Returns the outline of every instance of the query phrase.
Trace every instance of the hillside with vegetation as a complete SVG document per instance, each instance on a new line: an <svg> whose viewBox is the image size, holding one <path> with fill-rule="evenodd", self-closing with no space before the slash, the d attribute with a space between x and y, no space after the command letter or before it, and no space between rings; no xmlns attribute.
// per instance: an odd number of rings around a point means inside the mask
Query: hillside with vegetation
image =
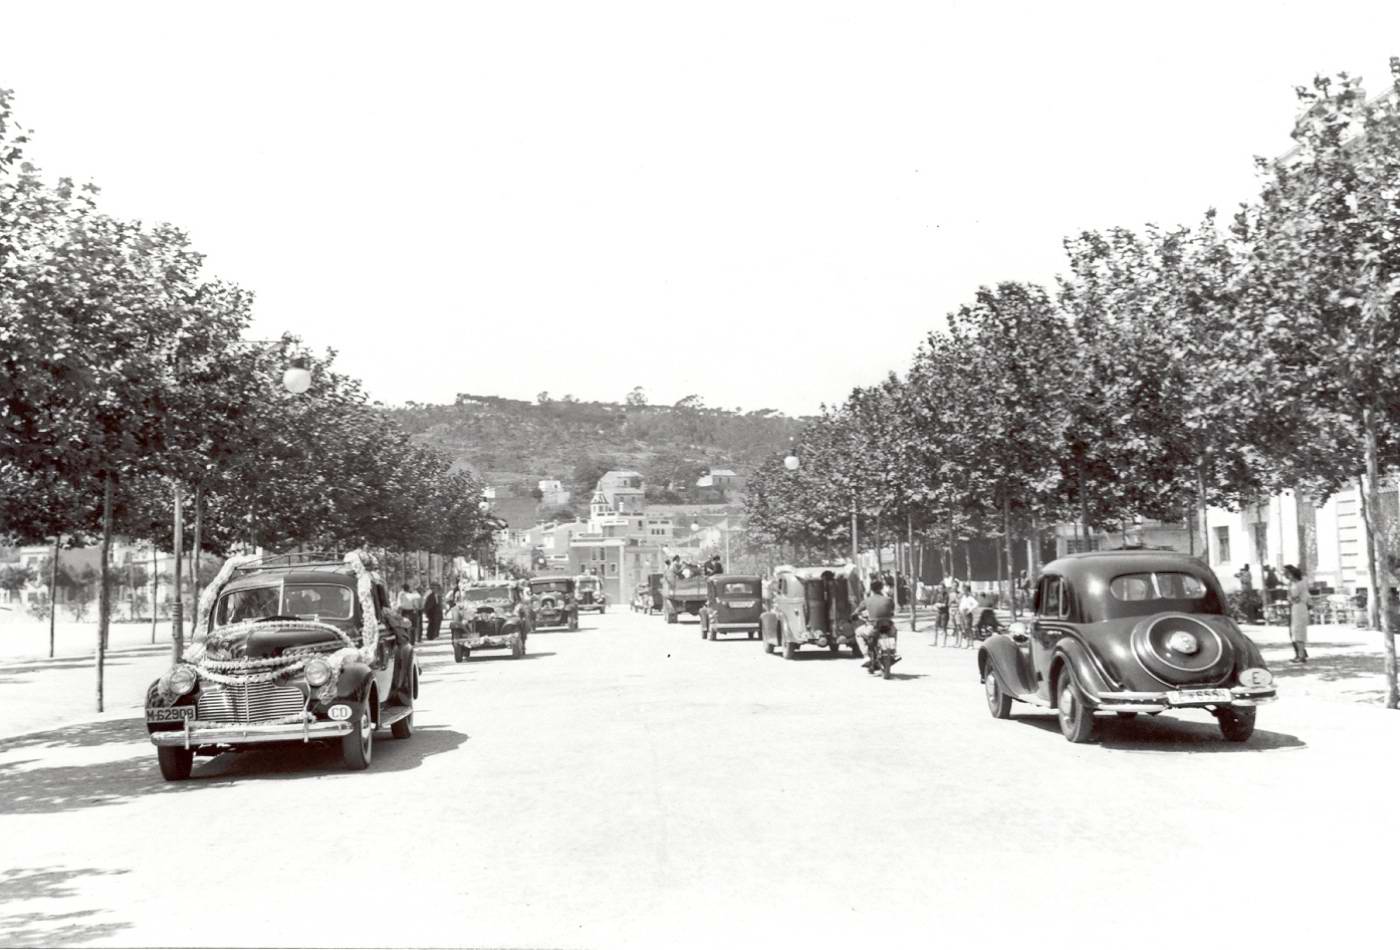
<svg viewBox="0 0 1400 950"><path fill-rule="evenodd" d="M440 449L508 497L539 497L538 481L556 478L573 493L574 510L584 511L598 476L610 469L633 469L644 474L649 501L656 503L711 503L734 500L695 487L696 480L713 468L727 468L745 476L800 429L801 421L770 409L746 411L706 407L697 395L668 406L649 405L636 389L624 403L584 402L567 396L557 400L542 392L536 402L463 393L450 405L410 403L388 411L416 441Z"/></svg>

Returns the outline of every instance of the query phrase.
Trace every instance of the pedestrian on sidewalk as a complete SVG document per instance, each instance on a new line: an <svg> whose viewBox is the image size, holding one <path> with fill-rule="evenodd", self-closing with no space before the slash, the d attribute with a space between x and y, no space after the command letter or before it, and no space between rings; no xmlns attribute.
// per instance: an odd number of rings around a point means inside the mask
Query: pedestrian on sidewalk
<svg viewBox="0 0 1400 950"><path fill-rule="evenodd" d="M421 600L412 590L408 583L404 583L398 598L398 608L400 612L409 623L412 642L416 644L419 640L420 630Z"/></svg>
<svg viewBox="0 0 1400 950"><path fill-rule="evenodd" d="M974 619L974 615L980 605L972 590L971 582L969 581L958 604L958 608L961 622L959 638L961 646L964 635L969 645L971 643Z"/></svg>
<svg viewBox="0 0 1400 950"><path fill-rule="evenodd" d="M933 595L933 604L937 612L935 626L935 643L941 633L945 645L947 641L949 621L951 596L947 584L938 584Z"/></svg>
<svg viewBox="0 0 1400 950"><path fill-rule="evenodd" d="M1308 662L1308 654L1306 649L1309 619L1308 588L1301 570L1293 565L1285 565L1284 571L1289 580L1290 626L1290 637L1295 655L1289 662L1304 663Z"/></svg>
<svg viewBox="0 0 1400 950"><path fill-rule="evenodd" d="M427 625L426 636L428 640L436 640L439 636L443 618L443 606L441 598L441 586L436 582L429 584L429 590L424 602L424 609Z"/></svg>

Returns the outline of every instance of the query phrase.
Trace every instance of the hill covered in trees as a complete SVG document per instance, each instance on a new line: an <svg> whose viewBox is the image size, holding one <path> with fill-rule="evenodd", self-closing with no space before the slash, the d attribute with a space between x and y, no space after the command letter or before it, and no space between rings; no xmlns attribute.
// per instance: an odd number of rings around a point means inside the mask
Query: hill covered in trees
<svg viewBox="0 0 1400 950"><path fill-rule="evenodd" d="M745 476L796 433L802 422L771 409L744 411L706 407L699 396L690 396L671 406L649 405L639 390L632 391L625 403L583 402L567 396L557 400L542 392L536 402L464 393L451 405L409 403L387 411L417 441L445 451L489 484L515 497L537 496L540 479L558 479L574 494L575 509L584 511L599 474L613 468L635 469L644 475L650 501L665 503L718 501L693 488L697 479L712 468L729 468Z"/></svg>

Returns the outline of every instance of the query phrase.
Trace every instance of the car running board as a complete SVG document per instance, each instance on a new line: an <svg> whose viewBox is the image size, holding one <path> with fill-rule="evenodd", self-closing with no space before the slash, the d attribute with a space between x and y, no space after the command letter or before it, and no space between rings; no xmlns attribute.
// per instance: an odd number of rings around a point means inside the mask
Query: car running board
<svg viewBox="0 0 1400 950"><path fill-rule="evenodd" d="M1047 700L1034 693L1022 694L1016 693L1012 694L1015 699L1021 702L1041 707L1049 708L1052 704Z"/></svg>
<svg viewBox="0 0 1400 950"><path fill-rule="evenodd" d="M379 727L387 727L411 715L414 711L411 706L397 705L380 708Z"/></svg>

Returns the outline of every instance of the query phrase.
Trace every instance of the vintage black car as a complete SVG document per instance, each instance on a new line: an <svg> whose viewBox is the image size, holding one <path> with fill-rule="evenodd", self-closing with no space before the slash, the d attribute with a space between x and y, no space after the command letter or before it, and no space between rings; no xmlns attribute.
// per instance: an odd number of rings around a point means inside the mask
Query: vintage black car
<svg viewBox="0 0 1400 950"><path fill-rule="evenodd" d="M315 555L231 558L202 595L189 652L147 690L146 725L157 750L162 775L169 781L188 778L195 755L211 755L272 743L338 743L346 767L361 770L371 763L375 729L389 725L395 738L410 737L419 673L408 623L390 608L387 593L368 556L353 551L341 561Z"/></svg>
<svg viewBox="0 0 1400 950"><path fill-rule="evenodd" d="M1072 555L1051 562L1043 569L1036 589L1032 619L991 637L979 648L978 665L991 715L1006 719L1013 700L1056 710L1063 735L1074 743L1091 739L1095 711L1111 711L1125 717L1184 708L1203 708L1213 713L1226 740L1244 742L1254 733L1257 705L1276 699L1276 688L1257 647L1226 614L1226 600L1216 575L1196 557L1163 551L1121 551Z"/></svg>
<svg viewBox="0 0 1400 950"><path fill-rule="evenodd" d="M573 577L553 576L530 579L529 583L530 601L530 613L532 629L557 628L578 629L579 621L578 607L575 598L575 581Z"/></svg>
<svg viewBox="0 0 1400 950"><path fill-rule="evenodd" d="M525 656L529 626L526 613L512 584L508 582L493 583L485 582L465 588L459 594L458 599L449 614L454 660L459 663L467 660L473 650L494 649L509 649L513 658Z"/></svg>
<svg viewBox="0 0 1400 950"><path fill-rule="evenodd" d="M722 574L706 577L707 601L700 613L702 636L712 641L724 633L745 633L749 639L757 638L761 629L761 616L764 609L761 578L755 575Z"/></svg>
<svg viewBox="0 0 1400 950"><path fill-rule="evenodd" d="M601 581L597 576L591 575L581 575L576 580L576 602L579 611L596 611L600 614L606 612L607 598Z"/></svg>

